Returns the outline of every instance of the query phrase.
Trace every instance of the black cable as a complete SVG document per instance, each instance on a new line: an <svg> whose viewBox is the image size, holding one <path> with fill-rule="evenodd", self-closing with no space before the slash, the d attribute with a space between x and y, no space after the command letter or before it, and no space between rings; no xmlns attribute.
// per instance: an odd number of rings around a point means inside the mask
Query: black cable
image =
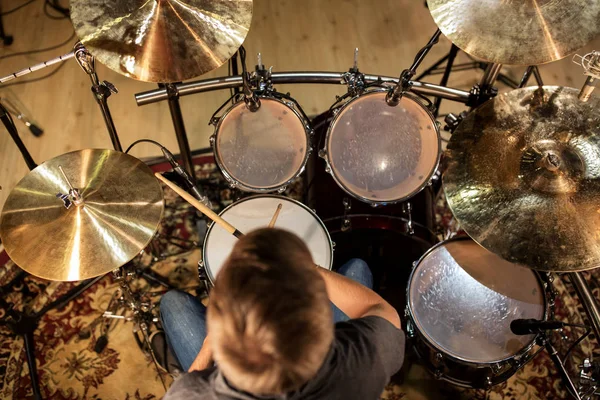
<svg viewBox="0 0 600 400"><path fill-rule="evenodd" d="M154 144L162 149L166 147L164 146L158 142L150 139L140 139L135 141L126 149L125 153L127 154L135 145L136 145L143 142L146 142Z"/></svg>
<svg viewBox="0 0 600 400"><path fill-rule="evenodd" d="M61 63L58 67L51 72L41 77L33 79L15 82L13 83L4 84L0 85L0 89L1 89L12 86L36 82L50 77L55 74L62 68L67 64L65 63Z"/></svg>
<svg viewBox="0 0 600 400"><path fill-rule="evenodd" d="M575 347L581 343L591 332L591 328L589 326L578 324L565 324L565 325L574 327L585 328L586 332L573 343L569 348L565 354L563 358L563 364L566 364L569 354L573 351Z"/></svg>
<svg viewBox="0 0 600 400"><path fill-rule="evenodd" d="M30 0L8 11L0 13L0 16L5 16L10 14L30 4L34 2L36 0Z"/></svg>
<svg viewBox="0 0 600 400"><path fill-rule="evenodd" d="M13 53L1 56L0 55L0 60L12 57L23 55L35 54L36 53L44 52L56 49L61 47L69 43L75 36L75 32L73 31L69 38L59 44L51 46L51 47L39 49L28 51Z"/></svg>
<svg viewBox="0 0 600 400"><path fill-rule="evenodd" d="M70 17L69 9L61 7L58 3L58 0L45 0L43 9L46 16L52 19L58 20L67 19ZM49 7L53 9L62 16L56 16L49 13L48 8Z"/></svg>

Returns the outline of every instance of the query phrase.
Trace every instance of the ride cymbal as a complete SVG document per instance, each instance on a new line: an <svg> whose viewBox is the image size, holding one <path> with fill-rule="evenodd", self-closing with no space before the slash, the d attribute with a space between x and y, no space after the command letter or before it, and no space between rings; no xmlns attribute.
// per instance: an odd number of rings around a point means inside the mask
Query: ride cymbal
<svg viewBox="0 0 600 400"><path fill-rule="evenodd" d="M46 279L58 281L76 281L98 276L120 267L132 259L145 248L155 234L162 216L164 206L162 189L149 167L134 157L112 150L87 149L64 154L45 162L26 175L9 194L0 217L0 237L7 253L18 266L33 275ZM70 191L70 183L81 196L66 196Z"/></svg>
<svg viewBox="0 0 600 400"><path fill-rule="evenodd" d="M70 14L75 30L83 45L101 63L121 74L142 81L165 83L176 82L196 77L215 69L225 63L239 48L247 35L252 20L252 0L70 0Z"/></svg>
<svg viewBox="0 0 600 400"><path fill-rule="evenodd" d="M469 114L460 124L450 139L446 154L448 165L443 177L443 184L449 206L465 231L481 245L509 261L543 271L579 271L600 267L600 111L600 98L592 96L588 102L578 100L579 89L546 86L519 89L497 96Z"/></svg>
<svg viewBox="0 0 600 400"><path fill-rule="evenodd" d="M467 53L483 60L496 63L518 65L537 65L561 59L586 45L600 33L600 2L585 0L527 0L517 1L495 0L427 0L430 12L436 24L450 41Z"/></svg>

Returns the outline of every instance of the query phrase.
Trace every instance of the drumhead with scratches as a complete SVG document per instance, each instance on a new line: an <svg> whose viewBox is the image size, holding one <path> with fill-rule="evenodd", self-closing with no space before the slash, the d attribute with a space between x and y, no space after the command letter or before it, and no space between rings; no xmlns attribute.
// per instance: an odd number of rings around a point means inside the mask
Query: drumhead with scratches
<svg viewBox="0 0 600 400"><path fill-rule="evenodd" d="M296 201L282 196L272 195L259 195L243 199L227 207L219 215L243 233L262 227L267 227L277 207L281 203L282 207L274 227L288 230L300 237L307 245L316 264L327 269L331 269L333 260L333 246L328 232L319 218L308 207ZM214 223L206 234L203 249L203 257L205 269L209 278L213 284L217 275L238 239L218 225Z"/></svg>
<svg viewBox="0 0 600 400"><path fill-rule="evenodd" d="M286 184L301 172L306 163L309 146L309 138L306 124L296 111L279 100L270 98L260 98L260 108L255 112L250 111L243 101L236 104L223 115L216 128L214 140L214 148L217 162L227 178L243 190L254 191L262 191L275 190Z"/></svg>
<svg viewBox="0 0 600 400"><path fill-rule="evenodd" d="M545 319L545 302L544 291L534 272L528 269L504 260L470 240L451 240L435 247L420 260L410 278L408 293L409 308L417 329L430 343L443 353L464 361L476 363L495 363L510 358L529 346L534 340L534 335L517 336L510 331L510 322L515 319Z"/></svg>
<svg viewBox="0 0 600 400"><path fill-rule="evenodd" d="M377 91L361 95L344 105L334 119L327 133L326 153L331 172L338 184L351 195L368 202L380 203L401 201L419 192L428 182L438 165L440 148L439 132L431 113L422 105L408 95L403 96L396 107L389 106L385 100L387 91Z"/></svg>

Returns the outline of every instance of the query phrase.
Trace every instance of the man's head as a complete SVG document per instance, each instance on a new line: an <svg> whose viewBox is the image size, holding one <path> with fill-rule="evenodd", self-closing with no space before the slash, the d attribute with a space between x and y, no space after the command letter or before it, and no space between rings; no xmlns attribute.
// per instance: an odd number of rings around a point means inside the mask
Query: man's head
<svg viewBox="0 0 600 400"><path fill-rule="evenodd" d="M297 389L314 376L322 364L333 340L332 310L328 298L324 281L313 263L309 250L301 239L289 232L278 229L261 229L249 233L239 240L219 274L212 292L207 317L212 350L214 357L225 377L238 389L255 394L280 394Z"/></svg>

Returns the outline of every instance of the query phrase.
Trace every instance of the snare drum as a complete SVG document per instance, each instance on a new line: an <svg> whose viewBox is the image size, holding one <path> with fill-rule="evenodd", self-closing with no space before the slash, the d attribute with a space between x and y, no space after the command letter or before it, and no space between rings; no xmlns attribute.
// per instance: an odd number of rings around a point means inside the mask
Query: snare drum
<svg viewBox="0 0 600 400"><path fill-rule="evenodd" d="M336 114L327 132L325 146L319 154L327 161L327 172L331 173L338 185L349 194L360 200L374 205L400 202L411 197L420 191L428 184L438 165L440 154L440 139L438 127L431 112L412 94L405 93L396 107L389 106L386 101L387 89L377 89L355 97L335 111Z"/></svg>
<svg viewBox="0 0 600 400"><path fill-rule="evenodd" d="M440 243L432 248L419 260L410 276L407 293L407 335L412 338L416 352L436 377L460 386L475 388L486 388L505 381L532 357L535 335L515 336L510 329L510 321L517 319L547 319L551 303L551 290L536 272L509 262L490 252L468 238L457 238Z"/></svg>
<svg viewBox="0 0 600 400"><path fill-rule="evenodd" d="M278 205L283 204L274 227L288 230L300 237L307 245L310 251L314 262L321 267L331 270L333 259L333 245L329 234L324 225L317 215L302 203L282 196L272 195L258 195L245 198L225 208L219 215L243 233L259 228L267 227ZM208 278L212 284L238 239L216 224L212 224L205 237L202 253L203 265Z"/></svg>
<svg viewBox="0 0 600 400"><path fill-rule="evenodd" d="M231 185L245 191L258 192L283 191L290 182L302 173L310 153L310 137L311 131L309 123L294 102L270 96L259 96L260 108L254 112L250 111L243 101L239 101L223 114L216 124L215 131L210 141L214 151L216 161L223 174Z"/></svg>

